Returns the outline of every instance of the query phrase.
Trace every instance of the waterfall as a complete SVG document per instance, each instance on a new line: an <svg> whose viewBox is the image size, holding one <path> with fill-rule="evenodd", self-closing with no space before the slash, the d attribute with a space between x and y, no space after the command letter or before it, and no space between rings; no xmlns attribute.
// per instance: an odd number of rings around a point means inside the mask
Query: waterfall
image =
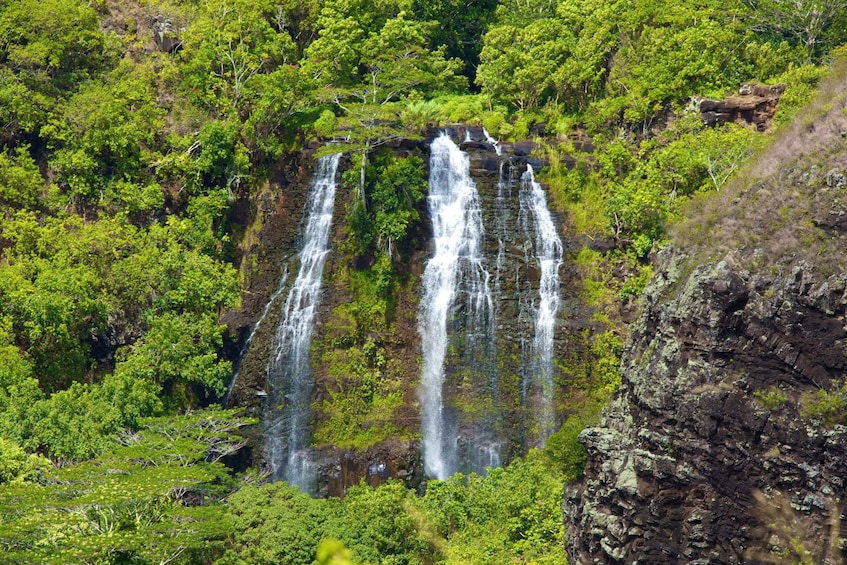
<svg viewBox="0 0 847 565"><path fill-rule="evenodd" d="M512 195L511 189L513 181L512 176L513 167L507 161L500 161L499 166L499 175L497 189L497 196L495 200L495 232L498 243L498 250L495 265L496 269L495 284L495 295L502 296L502 279L506 270L506 246L509 229L509 210L507 204ZM503 172L508 166L508 178Z"/></svg>
<svg viewBox="0 0 847 565"><path fill-rule="evenodd" d="M486 142L492 145L497 155L500 156L502 155L502 148L499 144L499 140L493 139L488 131L483 127L483 134L486 140Z"/></svg>
<svg viewBox="0 0 847 565"><path fill-rule="evenodd" d="M336 174L340 158L340 153L318 158L308 201L308 213L300 259L299 271L284 303L281 319L271 346L271 352L267 366L268 394L264 422L265 446L272 479L284 480L306 492L314 491L315 474L309 449L310 433L310 407L312 388L309 353L315 313L320 298L321 282L326 258L336 190Z"/></svg>
<svg viewBox="0 0 847 565"><path fill-rule="evenodd" d="M532 167L528 164L527 171L522 175L519 197L526 235L531 238L530 231L534 231L534 256L540 271L540 283L537 305L534 309L535 317L535 329L529 370L525 373L523 387L524 395L528 396L530 390L535 390L535 403L538 408L537 421L541 445L556 429L555 408L553 404L554 391L553 374L553 354L555 323L560 304L559 269L563 261L563 246L552 219L542 187L535 179ZM531 216L533 230L529 229L529 216Z"/></svg>
<svg viewBox="0 0 847 565"><path fill-rule="evenodd" d="M483 233L480 198L469 172L469 159L445 133L432 142L431 149L428 206L433 226L434 254L427 264L423 277L423 294L419 314L419 332L422 340L423 366L420 389L422 408L423 453L425 472L431 477L445 479L460 469L458 413L445 400L445 364L453 330L463 330L459 345L469 356L493 362L493 303L489 282L490 276L483 263L482 244ZM468 458L500 462L490 452L490 446L477 443L477 438L467 437L463 441Z"/></svg>
<svg viewBox="0 0 847 565"><path fill-rule="evenodd" d="M252 344L255 334L261 326L272 306L284 289L289 275L289 269L286 261L283 273L277 288L271 296L265 306L259 318L252 328L245 342L240 351L234 373L226 393L221 403L221 407L228 407L231 395L237 381L240 369L240 364L242 360Z"/></svg>

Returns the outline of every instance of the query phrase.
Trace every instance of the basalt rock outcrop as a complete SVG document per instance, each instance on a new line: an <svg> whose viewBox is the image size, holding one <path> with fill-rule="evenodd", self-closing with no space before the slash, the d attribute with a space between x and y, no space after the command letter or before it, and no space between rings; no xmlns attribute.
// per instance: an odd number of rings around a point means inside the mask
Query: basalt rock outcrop
<svg viewBox="0 0 847 565"><path fill-rule="evenodd" d="M322 449L318 455L318 484L316 493L318 497L343 496L349 487L359 485L362 481L371 486L377 486L389 479L401 480L414 489L425 481L418 442L408 441L387 440L370 449L362 451L345 450L332 447Z"/></svg>
<svg viewBox="0 0 847 565"><path fill-rule="evenodd" d="M759 131L766 131L769 127L776 110L779 99L786 88L785 84L769 86L753 83L743 83L739 89L738 94L721 99L700 98L695 101L705 124L712 126L719 124L731 122L753 126Z"/></svg>
<svg viewBox="0 0 847 565"><path fill-rule="evenodd" d="M841 541L847 531L841 524L847 469L847 430L840 426L829 427L801 415L802 395L837 386L847 367L847 332L844 325L847 277L843 274L821 279L802 263L779 277L766 277L733 268L725 260L696 267L689 275L680 270L682 259L668 252L666 271L647 291L648 308L632 328L632 338L624 360L624 385L601 427L585 430L581 438L590 454L584 482L579 490L571 490L566 506L572 563L762 563L810 556L815 563L842 563L847 555ZM778 395L769 403L767 393Z"/></svg>
<svg viewBox="0 0 847 565"><path fill-rule="evenodd" d="M749 173L748 181L733 194L724 195L679 232L677 245L660 253L656 276L644 293L642 314L633 326L622 364L622 386L598 427L586 429L580 436L589 454L583 480L567 490L565 504L568 552L571 564L724 563L847 563L847 492L847 428L844 424L844 381L847 370L847 266L842 255L847 245L844 174L847 157L839 131L844 127L843 104L826 103L812 125L802 122L782 136ZM835 82L823 94L838 92L845 85Z"/></svg>
<svg viewBox="0 0 847 565"><path fill-rule="evenodd" d="M238 248L240 258L240 275L243 281L240 307L224 313L222 320L227 326L233 339L231 356L237 360L238 374L227 397L228 405L246 408L252 417L260 414L268 353L268 346L280 316L280 300L284 300L277 291L281 281L286 279L284 273L295 268L298 242L298 228L301 223L311 172L312 152L306 152L298 158L282 164L274 171L268 184L250 194L250 198L238 202L229 221L243 227ZM258 342L261 347L249 347Z"/></svg>
<svg viewBox="0 0 847 565"><path fill-rule="evenodd" d="M153 39L159 51L170 53L174 53L182 47L182 44L179 31L170 18L160 14L152 17L150 23L153 34Z"/></svg>

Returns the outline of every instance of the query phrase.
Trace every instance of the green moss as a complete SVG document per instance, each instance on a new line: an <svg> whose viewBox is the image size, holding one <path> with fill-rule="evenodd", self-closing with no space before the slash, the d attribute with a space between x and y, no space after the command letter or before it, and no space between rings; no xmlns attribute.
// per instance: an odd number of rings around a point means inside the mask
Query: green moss
<svg viewBox="0 0 847 565"><path fill-rule="evenodd" d="M583 247L578 253L575 260L577 266L583 275L581 297L586 306L603 307L614 301L616 295L609 287L607 283L611 278L611 274L602 254L587 247Z"/></svg>
<svg viewBox="0 0 847 565"><path fill-rule="evenodd" d="M336 305L313 343L313 362L321 391L313 410L316 415L314 439L317 444L334 445L345 449L364 450L390 437L411 438L415 434L401 415L401 411L407 409L408 369L390 353L396 344L396 307L401 296L412 291L412 278L405 272L407 255L411 248L410 235L414 223L419 221L417 207L424 194L425 184L422 160L418 157L398 158L387 150L373 153L366 169L365 189L367 208L357 194L349 206L344 232L336 243L340 256L332 275L332 287L350 298ZM359 168L344 173L344 182L351 190L359 184Z"/></svg>
<svg viewBox="0 0 847 565"><path fill-rule="evenodd" d="M647 285L653 274L653 270L652 265L645 265L643 266L639 266L637 273L624 281L619 292L620 297L625 300L630 297L638 297Z"/></svg>
<svg viewBox="0 0 847 565"><path fill-rule="evenodd" d="M598 419L601 409L606 406L620 386L621 382L620 368L623 345L620 337L612 330L592 332L589 328L572 337L568 356L557 361L561 372L560 381L556 383L558 389L566 396L559 401L567 408L568 413L579 416L586 424L592 424Z"/></svg>
<svg viewBox="0 0 847 565"><path fill-rule="evenodd" d="M587 456L587 452L578 437L580 433L586 426L585 420L579 416L572 415L565 421L560 429L549 437L543 452L553 466L562 472L566 481L570 482L578 479L583 475Z"/></svg>
<svg viewBox="0 0 847 565"><path fill-rule="evenodd" d="M402 368L397 360L389 358L387 347L393 333L392 322L394 306L399 287L390 268L391 262L383 255L371 268L360 270L348 268L335 273L336 284L351 289L353 299L334 308L324 329L324 336L314 342L315 363L325 375L326 397L314 406L319 416L315 431L315 443L333 445L348 449L365 449L392 436L409 437L411 433L401 424L397 424L397 413L404 405L405 391Z"/></svg>

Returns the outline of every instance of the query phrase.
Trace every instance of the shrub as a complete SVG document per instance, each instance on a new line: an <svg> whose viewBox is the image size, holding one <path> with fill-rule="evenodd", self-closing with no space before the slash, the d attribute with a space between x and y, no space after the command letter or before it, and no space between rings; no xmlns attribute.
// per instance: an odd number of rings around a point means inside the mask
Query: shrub
<svg viewBox="0 0 847 565"><path fill-rule="evenodd" d="M768 410L773 411L783 406L787 400L787 398L782 390L777 387L771 387L763 391L756 391L753 396L762 403Z"/></svg>
<svg viewBox="0 0 847 565"><path fill-rule="evenodd" d="M821 420L825 424L830 426L838 424L843 425L847 424L847 382L838 389L832 391L820 390L803 394L800 399L800 413L802 417Z"/></svg>

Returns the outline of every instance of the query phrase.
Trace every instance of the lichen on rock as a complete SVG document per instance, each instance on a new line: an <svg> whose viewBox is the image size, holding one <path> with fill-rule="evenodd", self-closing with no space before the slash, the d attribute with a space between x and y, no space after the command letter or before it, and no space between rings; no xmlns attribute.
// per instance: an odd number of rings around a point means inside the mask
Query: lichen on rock
<svg viewBox="0 0 847 565"><path fill-rule="evenodd" d="M847 430L841 426L828 427L803 415L803 397L812 390L837 388L847 366L843 274L823 278L802 262L762 287L760 279L722 260L698 266L687 275L679 267L682 255L670 248L663 253L664 271L646 290L644 313L632 327L632 337L622 365L623 386L600 426L580 435L590 455L582 484L569 490L566 502L569 552L573 563L725 563L780 562L781 558L837 563L845 559L840 530L833 527L845 510L843 477L847 475ZM784 404L769 410L758 393L777 386L785 397Z"/></svg>

